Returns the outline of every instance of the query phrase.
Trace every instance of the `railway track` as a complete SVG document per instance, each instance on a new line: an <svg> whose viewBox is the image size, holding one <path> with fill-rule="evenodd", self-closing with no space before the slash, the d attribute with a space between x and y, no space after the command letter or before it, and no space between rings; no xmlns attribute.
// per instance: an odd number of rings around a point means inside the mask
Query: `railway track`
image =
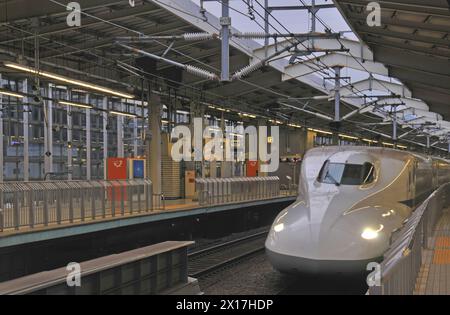
<svg viewBox="0 0 450 315"><path fill-rule="evenodd" d="M188 255L189 262L188 267L188 272L189 276L197 278L203 277L217 270L225 268L257 253L265 250L264 244L268 233L268 230L216 245L200 250L193 252Z"/></svg>

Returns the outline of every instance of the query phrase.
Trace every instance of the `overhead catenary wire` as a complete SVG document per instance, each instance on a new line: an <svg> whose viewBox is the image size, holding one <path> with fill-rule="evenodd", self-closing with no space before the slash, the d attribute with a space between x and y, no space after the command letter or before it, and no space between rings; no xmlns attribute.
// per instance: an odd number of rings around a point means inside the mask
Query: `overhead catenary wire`
<svg viewBox="0 0 450 315"><path fill-rule="evenodd" d="M269 91L272 93L274 93L274 91L272 91L269 89L265 88L264 90ZM260 88L262 87L259 87L255 84L251 83L253 84L250 84L256 87ZM281 93L275 92L276 94L280 94ZM57 1L50 0L50 1L55 2ZM159 43L163 45L165 44Z"/></svg>

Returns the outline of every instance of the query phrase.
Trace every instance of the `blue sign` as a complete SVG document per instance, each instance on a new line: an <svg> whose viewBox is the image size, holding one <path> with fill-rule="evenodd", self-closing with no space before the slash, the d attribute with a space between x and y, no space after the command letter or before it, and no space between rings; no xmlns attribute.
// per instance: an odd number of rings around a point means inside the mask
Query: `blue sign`
<svg viewBox="0 0 450 315"><path fill-rule="evenodd" d="M144 160L133 160L133 178L136 179L144 179L145 175L144 164Z"/></svg>

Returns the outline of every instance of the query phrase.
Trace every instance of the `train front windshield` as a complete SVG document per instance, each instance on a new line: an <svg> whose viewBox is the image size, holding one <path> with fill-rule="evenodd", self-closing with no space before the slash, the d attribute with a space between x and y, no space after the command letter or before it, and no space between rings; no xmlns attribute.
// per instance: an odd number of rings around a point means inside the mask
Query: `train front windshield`
<svg viewBox="0 0 450 315"><path fill-rule="evenodd" d="M352 185L356 186L368 184L372 183L374 180L374 168L373 164L369 163L365 163L361 165L355 164L333 163L329 161L326 161L319 174L318 181L322 183L340 185Z"/></svg>

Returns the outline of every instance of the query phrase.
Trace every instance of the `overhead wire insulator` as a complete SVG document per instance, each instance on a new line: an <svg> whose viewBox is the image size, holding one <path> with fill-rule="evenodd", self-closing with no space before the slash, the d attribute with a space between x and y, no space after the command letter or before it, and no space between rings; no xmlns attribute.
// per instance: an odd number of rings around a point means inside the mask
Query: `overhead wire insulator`
<svg viewBox="0 0 450 315"><path fill-rule="evenodd" d="M268 34L267 34L263 32L248 32L244 33L238 32L237 33L233 33L233 36L237 38L248 39L263 39L268 37Z"/></svg>
<svg viewBox="0 0 450 315"><path fill-rule="evenodd" d="M241 79L241 78L246 76L255 71L265 66L266 62L266 60L262 60L255 63L251 64L236 72L232 77L233 80L237 79Z"/></svg>
<svg viewBox="0 0 450 315"><path fill-rule="evenodd" d="M203 32L199 33L186 33L182 35L182 38L186 41L197 41L210 40L217 39L218 37L218 35L214 33L210 33Z"/></svg>
<svg viewBox="0 0 450 315"><path fill-rule="evenodd" d="M219 76L218 75L214 73L194 66L188 65L186 65L186 68L185 68L188 73L213 81L219 80Z"/></svg>

